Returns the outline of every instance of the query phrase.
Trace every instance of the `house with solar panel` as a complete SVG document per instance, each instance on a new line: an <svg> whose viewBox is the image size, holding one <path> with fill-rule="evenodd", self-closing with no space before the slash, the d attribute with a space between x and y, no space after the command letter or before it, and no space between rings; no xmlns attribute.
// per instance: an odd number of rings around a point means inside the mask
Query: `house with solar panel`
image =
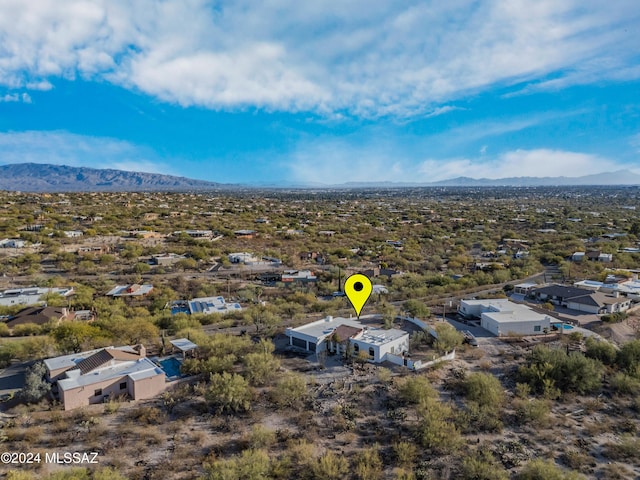
<svg viewBox="0 0 640 480"><path fill-rule="evenodd" d="M47 370L47 380L54 384L53 393L58 396L66 411L91 404L102 403L109 399L124 396L134 400L154 397L164 390L166 379L165 372L146 357L146 348L142 345L135 346L107 347L43 360Z"/></svg>
<svg viewBox="0 0 640 480"><path fill-rule="evenodd" d="M172 302L171 307L172 314L182 313L191 314L197 314L199 313L207 315L212 314L224 314L232 312L241 311L243 307L238 303L227 303L223 296L216 296L214 297L205 297L195 298L191 300L179 300Z"/></svg>

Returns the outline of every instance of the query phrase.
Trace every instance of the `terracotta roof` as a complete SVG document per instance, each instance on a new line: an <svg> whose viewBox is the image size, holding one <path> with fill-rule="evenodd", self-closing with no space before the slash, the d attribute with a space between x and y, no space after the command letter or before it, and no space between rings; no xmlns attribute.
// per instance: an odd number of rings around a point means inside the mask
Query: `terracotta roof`
<svg viewBox="0 0 640 480"><path fill-rule="evenodd" d="M342 342L349 339L354 337L364 330L363 329L346 325L341 325L335 329L332 335L336 336L338 342Z"/></svg>

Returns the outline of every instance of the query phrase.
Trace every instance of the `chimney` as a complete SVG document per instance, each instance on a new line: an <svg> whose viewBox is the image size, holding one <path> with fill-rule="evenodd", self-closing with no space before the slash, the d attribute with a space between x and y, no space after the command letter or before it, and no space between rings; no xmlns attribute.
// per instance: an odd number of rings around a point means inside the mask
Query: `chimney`
<svg viewBox="0 0 640 480"><path fill-rule="evenodd" d="M142 358L146 357L146 349L143 344L139 344L135 346L134 345L134 350L137 352L141 359Z"/></svg>

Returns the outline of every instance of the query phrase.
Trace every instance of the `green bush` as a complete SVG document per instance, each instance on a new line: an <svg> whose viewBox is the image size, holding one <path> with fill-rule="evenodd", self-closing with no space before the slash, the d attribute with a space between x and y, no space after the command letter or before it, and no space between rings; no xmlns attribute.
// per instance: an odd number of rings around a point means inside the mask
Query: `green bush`
<svg viewBox="0 0 640 480"><path fill-rule="evenodd" d="M520 367L518 371L518 380L529 384L536 393L547 394L555 388L563 392L575 392L581 394L596 391L601 385L601 380L604 368L599 360L588 358L578 352L572 352L568 354L562 349L556 349L543 346L536 346L527 359L527 364Z"/></svg>
<svg viewBox="0 0 640 480"><path fill-rule="evenodd" d="M527 463L521 471L515 477L516 480L577 480L585 478L575 472L565 471L550 461L546 461L541 459L536 459Z"/></svg>
<svg viewBox="0 0 640 480"><path fill-rule="evenodd" d="M615 363L616 359L617 351L613 344L612 344L607 341L599 341L592 337L588 337L585 342L586 348L585 355L590 358L596 359L607 365L611 365Z"/></svg>

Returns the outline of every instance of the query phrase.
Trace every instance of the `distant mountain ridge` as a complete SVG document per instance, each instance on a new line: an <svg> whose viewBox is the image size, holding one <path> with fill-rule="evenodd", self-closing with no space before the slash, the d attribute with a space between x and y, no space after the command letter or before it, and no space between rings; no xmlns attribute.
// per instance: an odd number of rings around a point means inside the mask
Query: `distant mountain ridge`
<svg viewBox="0 0 640 480"><path fill-rule="evenodd" d="M604 186L609 185L640 185L640 175L634 173L628 170L621 170L613 172L605 172L576 177L512 177L497 179L475 179L467 177L462 177L436 182L429 183L430 185L445 186L555 186L579 186L600 185Z"/></svg>
<svg viewBox="0 0 640 480"><path fill-rule="evenodd" d="M60 165L25 163L0 166L0 190L35 192L68 192L119 191L175 191L198 190L212 190L232 187L231 185L160 174L127 171L111 169L100 169Z"/></svg>
<svg viewBox="0 0 640 480"><path fill-rule="evenodd" d="M511 177L495 179L462 177L427 183L393 182L350 182L341 185L353 188L364 187L388 187L453 186L465 187L500 186L520 186L524 187L533 186L595 186L640 185L640 176L628 170L613 171L576 177Z"/></svg>
<svg viewBox="0 0 640 480"><path fill-rule="evenodd" d="M219 183L161 174L104 169L45 164L24 163L0 166L0 190L35 192L85 192L108 191L203 191L256 188L277 189L281 188L310 189L337 188L391 188L414 187L488 187L511 186L515 187L544 186L592 186L640 185L640 175L627 170L574 177L513 177L496 179L461 177L428 183L410 182L349 182L341 184L305 184L301 182L269 182L265 184L244 185Z"/></svg>

